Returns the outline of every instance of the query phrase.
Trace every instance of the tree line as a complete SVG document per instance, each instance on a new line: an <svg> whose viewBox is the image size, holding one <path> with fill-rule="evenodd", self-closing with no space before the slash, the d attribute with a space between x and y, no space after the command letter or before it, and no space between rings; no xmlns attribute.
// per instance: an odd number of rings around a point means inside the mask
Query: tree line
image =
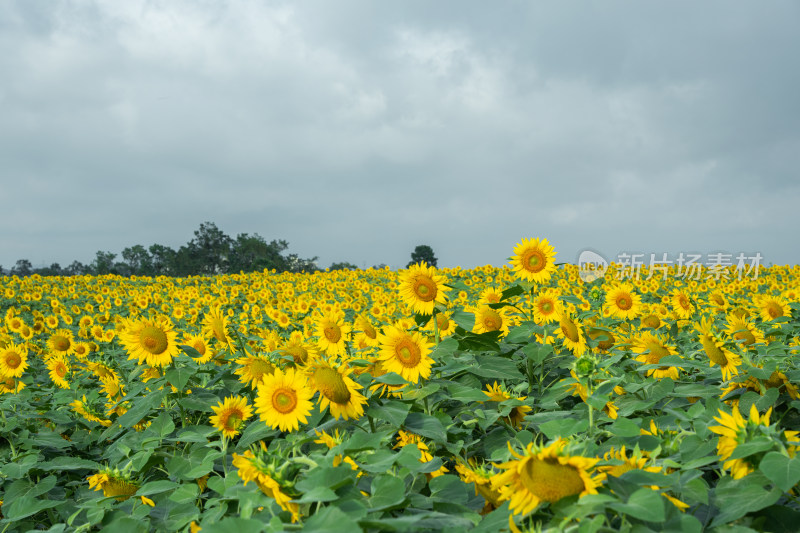
<svg viewBox="0 0 800 533"><path fill-rule="evenodd" d="M177 276L229 274L270 270L300 273L320 270L317 264L318 257L301 258L296 254L286 254L289 244L284 240L273 240L269 242L257 234L240 233L234 238L227 235L212 222L203 222L194 233L194 239L176 249L158 243L147 247L139 244L123 249L120 258L115 253L107 251L97 251L94 260L87 265L75 260L65 268L55 262L48 267L34 268L29 260L20 258L10 270L4 271L0 266L0 274L23 276L38 274L44 276L100 275L113 274L124 276ZM411 260L424 260L436 267L436 259L428 245L416 246ZM336 262L328 270L357 269L357 265L347 262Z"/></svg>

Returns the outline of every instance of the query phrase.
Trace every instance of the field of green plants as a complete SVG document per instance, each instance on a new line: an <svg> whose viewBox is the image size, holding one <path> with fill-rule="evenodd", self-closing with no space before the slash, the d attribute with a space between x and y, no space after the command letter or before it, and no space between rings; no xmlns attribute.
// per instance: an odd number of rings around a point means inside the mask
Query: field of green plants
<svg viewBox="0 0 800 533"><path fill-rule="evenodd" d="M572 531L586 533L609 531L797 531L799 526L800 368L800 267L775 266L743 274L732 269L690 274L673 269L630 276L615 264L598 280L583 282L576 266L557 263L555 250L543 239L522 239L505 268L437 269L421 263L404 270L377 269L297 274L261 273L178 278L132 276L0 277L0 533L22 531L344 531Z"/></svg>

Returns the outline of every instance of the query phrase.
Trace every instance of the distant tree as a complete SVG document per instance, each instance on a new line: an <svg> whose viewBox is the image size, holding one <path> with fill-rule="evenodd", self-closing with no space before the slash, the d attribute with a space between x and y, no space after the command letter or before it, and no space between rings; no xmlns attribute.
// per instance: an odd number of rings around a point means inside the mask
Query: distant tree
<svg viewBox="0 0 800 533"><path fill-rule="evenodd" d="M411 261L406 265L409 267L417 263L424 261L430 266L437 267L437 260L431 247L427 245L418 245L412 253L411 256Z"/></svg>
<svg viewBox="0 0 800 533"><path fill-rule="evenodd" d="M21 259L16 262L14 267L10 270L11 275L15 275L21 277L28 276L33 273L33 269L32 265L30 261L26 259Z"/></svg>
<svg viewBox="0 0 800 533"><path fill-rule="evenodd" d="M174 267L176 252L172 248L158 244L154 244L149 247L152 275L156 276L163 275L169 275L174 273Z"/></svg>
<svg viewBox="0 0 800 533"><path fill-rule="evenodd" d="M236 240L232 242L228 264L228 273L261 271L265 269L275 269L282 272L287 269L286 258L281 255L288 247L288 243L284 240L268 242L258 234L250 235L244 233L237 235Z"/></svg>
<svg viewBox="0 0 800 533"><path fill-rule="evenodd" d="M153 259L149 252L141 245L136 245L124 249L121 255L125 262L128 272L132 275L140 275L149 276L153 275Z"/></svg>
<svg viewBox="0 0 800 533"><path fill-rule="evenodd" d="M287 267L286 270L295 273L310 273L319 270L316 263L318 257L314 257L309 259L303 259L298 257L297 254L289 254L286 258Z"/></svg>
<svg viewBox="0 0 800 533"><path fill-rule="evenodd" d="M205 222L200 225L199 229L194 232L195 237L186 245L189 262L195 266L194 273L201 274L217 274L226 272L233 240L212 222Z"/></svg>
<svg viewBox="0 0 800 533"><path fill-rule="evenodd" d="M76 260L69 265L63 269L63 275L72 276L84 275L89 273L89 267L80 262Z"/></svg>
<svg viewBox="0 0 800 533"><path fill-rule="evenodd" d="M358 270L358 266L354 264L347 262L338 262L330 265L329 270L333 271L336 270Z"/></svg>
<svg viewBox="0 0 800 533"><path fill-rule="evenodd" d="M49 267L45 267L41 268L35 270L35 272L43 276L57 276L64 275L63 270L59 263L52 263Z"/></svg>
<svg viewBox="0 0 800 533"><path fill-rule="evenodd" d="M380 263L380 264L373 265L372 269L381 270L387 267L388 265L384 263Z"/></svg>
<svg viewBox="0 0 800 533"><path fill-rule="evenodd" d="M118 272L115 266L115 262L114 260L117 254L106 251L97 251L95 259L90 266L92 273L96 275L117 274Z"/></svg>

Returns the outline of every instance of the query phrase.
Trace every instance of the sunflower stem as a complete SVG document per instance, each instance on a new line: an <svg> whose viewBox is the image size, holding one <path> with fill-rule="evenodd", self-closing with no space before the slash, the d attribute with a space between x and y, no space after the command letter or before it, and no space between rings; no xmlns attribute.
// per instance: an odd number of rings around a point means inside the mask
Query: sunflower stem
<svg viewBox="0 0 800 533"><path fill-rule="evenodd" d="M434 307L432 319L433 319L434 327L435 340L435 344L438 345L440 341L439 331L438 326L438 322L436 317L437 313L438 310Z"/></svg>
<svg viewBox="0 0 800 533"><path fill-rule="evenodd" d="M371 415L367 414L367 417L370 427L372 433L375 433L376 430L373 418Z"/></svg>

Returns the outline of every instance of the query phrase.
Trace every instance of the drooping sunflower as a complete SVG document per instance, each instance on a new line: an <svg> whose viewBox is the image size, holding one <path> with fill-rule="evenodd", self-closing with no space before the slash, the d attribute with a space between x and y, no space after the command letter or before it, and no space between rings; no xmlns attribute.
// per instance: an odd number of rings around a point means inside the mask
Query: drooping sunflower
<svg viewBox="0 0 800 533"><path fill-rule="evenodd" d="M46 364L49 371L49 375L51 379L59 388L67 389L71 388L66 378L70 371L68 360L65 355L57 355L48 359Z"/></svg>
<svg viewBox="0 0 800 533"><path fill-rule="evenodd" d="M624 444L619 450L613 448L603 455L603 464L597 467L597 471L604 479L609 476L618 477L627 472L633 470L642 470L648 472L656 473L661 472L664 468L657 466L647 466L648 459L642 453L637 450L632 451L629 457ZM684 511L690 506L669 494L662 492L661 494L680 510ZM649 487L657 492L660 488L654 485Z"/></svg>
<svg viewBox="0 0 800 533"><path fill-rule="evenodd" d="M355 318L354 329L359 331L363 334L364 340L364 344L367 346L378 346L377 337L378 333L374 326L367 316L362 313Z"/></svg>
<svg viewBox="0 0 800 533"><path fill-rule="evenodd" d="M387 326L382 334L379 334L380 349L378 357L382 364L383 369L387 372L395 372L408 382L417 383L420 378L429 379L433 362L429 355L433 344L428 341L418 332L409 332L396 326Z"/></svg>
<svg viewBox="0 0 800 533"><path fill-rule="evenodd" d="M293 523L298 521L300 517L299 505L290 500L294 499L282 485L282 477L278 466L263 457L261 452L265 452L263 441L261 441L262 451L254 454L253 449L247 450L241 455L234 453L232 464L238 469L237 473L243 481L245 486L252 481L256 484L263 493L273 498L282 509L289 512Z"/></svg>
<svg viewBox="0 0 800 533"><path fill-rule="evenodd" d="M726 348L724 341L717 338L714 333L713 322L710 318L703 318L700 323L695 323L695 328L699 334L699 340L709 360L711 367L715 364L719 365L722 373L723 380L727 381L734 375L738 375L738 367L741 363L741 358Z"/></svg>
<svg viewBox="0 0 800 533"><path fill-rule="evenodd" d="M570 370L570 374L575 381L567 385L572 392L572 396L579 396L585 403L587 400L589 395L586 387L581 382L574 370ZM618 418L617 408L613 401L614 400L609 400L604 407L603 410L609 417L614 420ZM618 386L614 388L614 392L618 394L624 394L625 390Z"/></svg>
<svg viewBox="0 0 800 533"><path fill-rule="evenodd" d="M539 293L533 300L533 317L535 322L540 325L548 324L558 320L563 310L559 299L560 293L554 289L548 289Z"/></svg>
<svg viewBox="0 0 800 533"><path fill-rule="evenodd" d="M321 411L328 407L332 416L337 419L342 418L346 420L350 418L357 419L363 415L366 399L359 391L360 385L347 376L353 371L342 365L335 368L327 362L319 361L309 367L307 373L310 386L319 393L318 399Z"/></svg>
<svg viewBox="0 0 800 533"><path fill-rule="evenodd" d="M138 359L138 365L146 364L152 367L161 367L169 365L178 354L180 350L177 343L177 334L168 318L164 317L158 317L153 319L144 319L134 322L129 322L120 334L120 340L127 350L129 355L128 359Z"/></svg>
<svg viewBox="0 0 800 533"><path fill-rule="evenodd" d="M498 465L504 471L494 476L491 481L492 488L499 492L501 501L510 501L509 507L514 515L520 514L525 515L533 511L542 503L554 503L568 496L576 495L580 497L590 494L596 494L601 481L599 476L593 476L593 468L600 459L569 455L567 451L567 441L559 439L544 447L530 443L520 455L511 448L511 452L515 459Z"/></svg>
<svg viewBox="0 0 800 533"><path fill-rule="evenodd" d="M631 350L638 354L636 360L646 364L659 364L660 360L669 355L677 355L677 350L672 346L667 344L667 335L658 335L649 331L644 331L639 335L632 339ZM678 379L679 372L677 367L664 366L656 368L647 369L647 375L657 377L655 378L669 377L675 380Z"/></svg>
<svg viewBox="0 0 800 533"><path fill-rule="evenodd" d="M526 400L527 396L517 397L513 396L501 385L495 381L492 385L487 385L484 394L488 397L488 401L499 402L503 402L511 399L522 401ZM514 407L505 419L512 427L520 428L524 420L525 415L533 409L529 406L525 405L519 405Z"/></svg>
<svg viewBox="0 0 800 533"><path fill-rule="evenodd" d="M288 368L285 372L278 368L272 375L265 375L258 387L258 394L255 401L256 411L264 422L273 428L279 427L282 431L294 431L299 429L299 423L307 423L307 418L313 407L311 401L313 393L302 373L293 368Z"/></svg>
<svg viewBox="0 0 800 533"><path fill-rule="evenodd" d="M727 324L726 333L732 337L739 344L746 349L750 348L754 344L764 343L765 340L763 332L752 323L747 317L732 313L727 315Z"/></svg>
<svg viewBox="0 0 800 533"><path fill-rule="evenodd" d="M96 474L87 477L90 489L97 491L102 490L104 497L113 497L122 502L135 494L139 488L137 483L131 479L129 475L123 473L116 469L103 468Z"/></svg>
<svg viewBox="0 0 800 533"><path fill-rule="evenodd" d="M620 284L607 292L605 298L605 305L609 308L611 316L625 320L629 320L637 317L641 310L641 296L634 291L633 287L627 284Z"/></svg>
<svg viewBox="0 0 800 533"><path fill-rule="evenodd" d="M455 469L462 481L467 484L473 483L475 487L475 494L483 496L486 503L480 514L484 515L494 510L500 506L500 493L496 490L492 488L491 479L496 473L488 464L479 465L475 459L470 459L466 464L462 460L458 459L455 465Z"/></svg>
<svg viewBox="0 0 800 533"><path fill-rule="evenodd" d="M317 342L319 347L325 354L333 356L337 355L346 356L346 343L347 337L351 331L351 326L344 321L344 313L337 310L333 310L322 315L316 322L316 328L315 333L318 338Z"/></svg>
<svg viewBox="0 0 800 533"><path fill-rule="evenodd" d="M228 315L222 311L221 306L217 306L210 309L204 316L202 323L202 331L207 337L215 339L221 346L224 351L226 349L234 352L233 339L229 332Z"/></svg>
<svg viewBox="0 0 800 533"><path fill-rule="evenodd" d="M239 430L244 422L253 416L253 409L248 403L246 398L241 396L230 396L216 406L211 406L215 414L210 417L211 424L227 438L232 438L239 434Z"/></svg>
<svg viewBox="0 0 800 533"><path fill-rule="evenodd" d="M444 276L436 274L435 268L424 262L412 265L409 269L399 272L399 294L403 302L415 313L426 315L433 314L436 303L445 305L447 301Z"/></svg>
<svg viewBox="0 0 800 533"><path fill-rule="evenodd" d="M718 455L723 462L723 468L731 471L731 475L735 480L744 477L758 468L758 463L753 464L754 456L750 456L736 459L730 459L737 447L750 441L755 437L760 435L762 431L759 426L769 427L769 420L772 408L768 409L764 415L760 415L754 403L749 411L749 419L745 420L737 408L733 409L731 415L720 409L719 416L713 418L721 425L708 427L711 431L720 435L717 447Z"/></svg>
<svg viewBox="0 0 800 533"><path fill-rule="evenodd" d="M27 361L28 349L24 346L10 343L0 350L0 377L7 378L17 378L21 376L28 367Z"/></svg>
<svg viewBox="0 0 800 533"><path fill-rule="evenodd" d="M539 283L544 283L548 281L556 269L554 260L556 253L554 249L546 239L532 239L523 238L520 243L515 246L514 251L514 255L511 259L511 263L512 269L518 279L530 282Z"/></svg>
<svg viewBox="0 0 800 533"><path fill-rule="evenodd" d="M559 328L555 330L556 335L561 338L564 346L572 352L575 356L579 356L586 352L587 346L583 330L583 326L576 320L570 317L568 313L562 312L559 321Z"/></svg>
<svg viewBox="0 0 800 533"><path fill-rule="evenodd" d="M99 412L92 407L87 400L86 395L83 395L82 399L73 401L70 405L73 411L80 415L85 419L89 421L96 422L106 427L111 426L111 421L101 417Z"/></svg>

